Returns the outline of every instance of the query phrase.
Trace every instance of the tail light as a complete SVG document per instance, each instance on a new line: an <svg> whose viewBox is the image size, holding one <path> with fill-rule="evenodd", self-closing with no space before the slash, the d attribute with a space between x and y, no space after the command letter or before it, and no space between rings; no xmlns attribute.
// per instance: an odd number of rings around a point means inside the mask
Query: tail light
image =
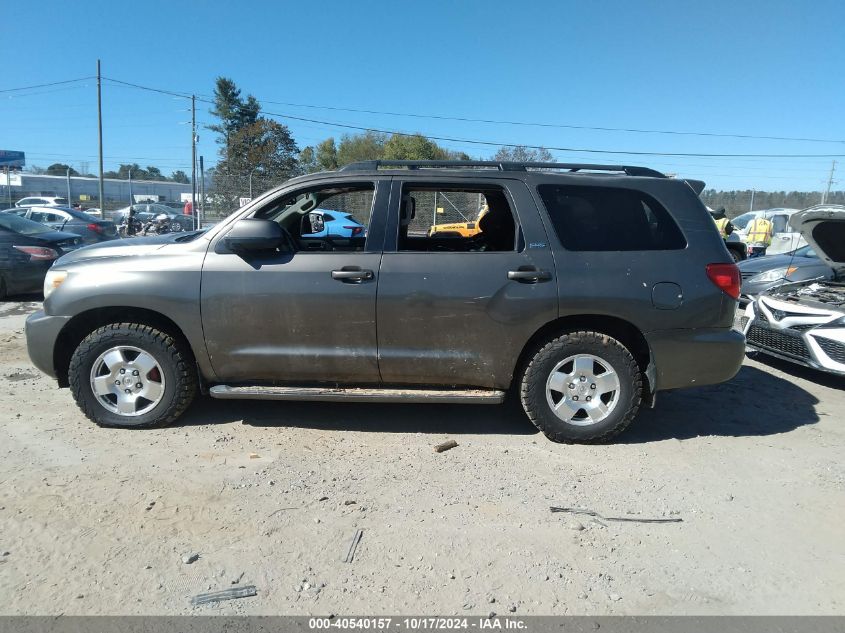
<svg viewBox="0 0 845 633"><path fill-rule="evenodd" d="M13 248L29 255L30 255L30 261L50 261L58 258L58 253L54 250L46 247L30 246L20 246L14 245Z"/></svg>
<svg viewBox="0 0 845 633"><path fill-rule="evenodd" d="M103 227L99 225L94 223L91 223L87 225L87 229L94 232L98 233L102 233L104 229L103 228Z"/></svg>
<svg viewBox="0 0 845 633"><path fill-rule="evenodd" d="M363 227L359 226L345 226L342 228L347 229L352 231L351 235L354 237L360 235L363 231Z"/></svg>
<svg viewBox="0 0 845 633"><path fill-rule="evenodd" d="M706 273L711 282L735 300L739 297L741 285L741 276L738 267L732 263L711 263L706 266Z"/></svg>

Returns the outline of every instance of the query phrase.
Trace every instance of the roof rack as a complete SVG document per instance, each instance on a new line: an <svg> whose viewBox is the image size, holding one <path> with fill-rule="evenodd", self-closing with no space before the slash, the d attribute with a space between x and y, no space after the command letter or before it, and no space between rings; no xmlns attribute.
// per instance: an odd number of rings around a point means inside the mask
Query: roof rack
<svg viewBox="0 0 845 633"><path fill-rule="evenodd" d="M500 171L526 171L530 169L559 169L571 172L588 171L620 172L630 176L641 176L666 178L665 174L649 168L635 166L545 162L472 161L468 160L371 160L351 163L341 167L339 171L374 171L380 168L389 168L393 167L410 169L431 168L494 168Z"/></svg>

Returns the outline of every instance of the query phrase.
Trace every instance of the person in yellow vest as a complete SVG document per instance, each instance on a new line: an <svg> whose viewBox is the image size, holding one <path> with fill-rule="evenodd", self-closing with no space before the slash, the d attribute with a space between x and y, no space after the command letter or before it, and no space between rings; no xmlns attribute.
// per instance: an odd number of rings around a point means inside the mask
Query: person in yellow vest
<svg viewBox="0 0 845 633"><path fill-rule="evenodd" d="M757 257L765 255L767 248L771 245L773 232L773 223L769 220L763 217L756 217L748 225L747 236L746 240L748 244L749 257Z"/></svg>
<svg viewBox="0 0 845 633"><path fill-rule="evenodd" d="M714 220L719 231L723 238L726 238L734 232L734 226L726 216L726 210L722 206L719 210L712 213Z"/></svg>

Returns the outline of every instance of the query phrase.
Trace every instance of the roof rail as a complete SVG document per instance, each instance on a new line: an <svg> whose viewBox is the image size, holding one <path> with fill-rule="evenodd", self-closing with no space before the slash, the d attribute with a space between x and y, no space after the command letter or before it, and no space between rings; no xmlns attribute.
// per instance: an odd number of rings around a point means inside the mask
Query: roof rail
<svg viewBox="0 0 845 633"><path fill-rule="evenodd" d="M380 168L389 168L393 167L410 169L431 168L494 168L500 171L526 171L530 169L559 169L571 172L590 171L620 172L630 176L641 176L666 178L665 174L649 168L635 166L545 162L527 162L452 160L371 160L351 163L341 167L339 171L374 171Z"/></svg>

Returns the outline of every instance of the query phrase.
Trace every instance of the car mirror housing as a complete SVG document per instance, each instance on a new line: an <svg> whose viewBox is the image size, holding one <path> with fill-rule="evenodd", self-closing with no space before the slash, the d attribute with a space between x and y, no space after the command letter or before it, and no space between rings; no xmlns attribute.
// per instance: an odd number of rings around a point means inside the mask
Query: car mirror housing
<svg viewBox="0 0 845 633"><path fill-rule="evenodd" d="M225 247L234 252L249 252L273 250L290 250L290 239L285 230L277 223L269 220L259 219L240 219L234 224L224 239Z"/></svg>

